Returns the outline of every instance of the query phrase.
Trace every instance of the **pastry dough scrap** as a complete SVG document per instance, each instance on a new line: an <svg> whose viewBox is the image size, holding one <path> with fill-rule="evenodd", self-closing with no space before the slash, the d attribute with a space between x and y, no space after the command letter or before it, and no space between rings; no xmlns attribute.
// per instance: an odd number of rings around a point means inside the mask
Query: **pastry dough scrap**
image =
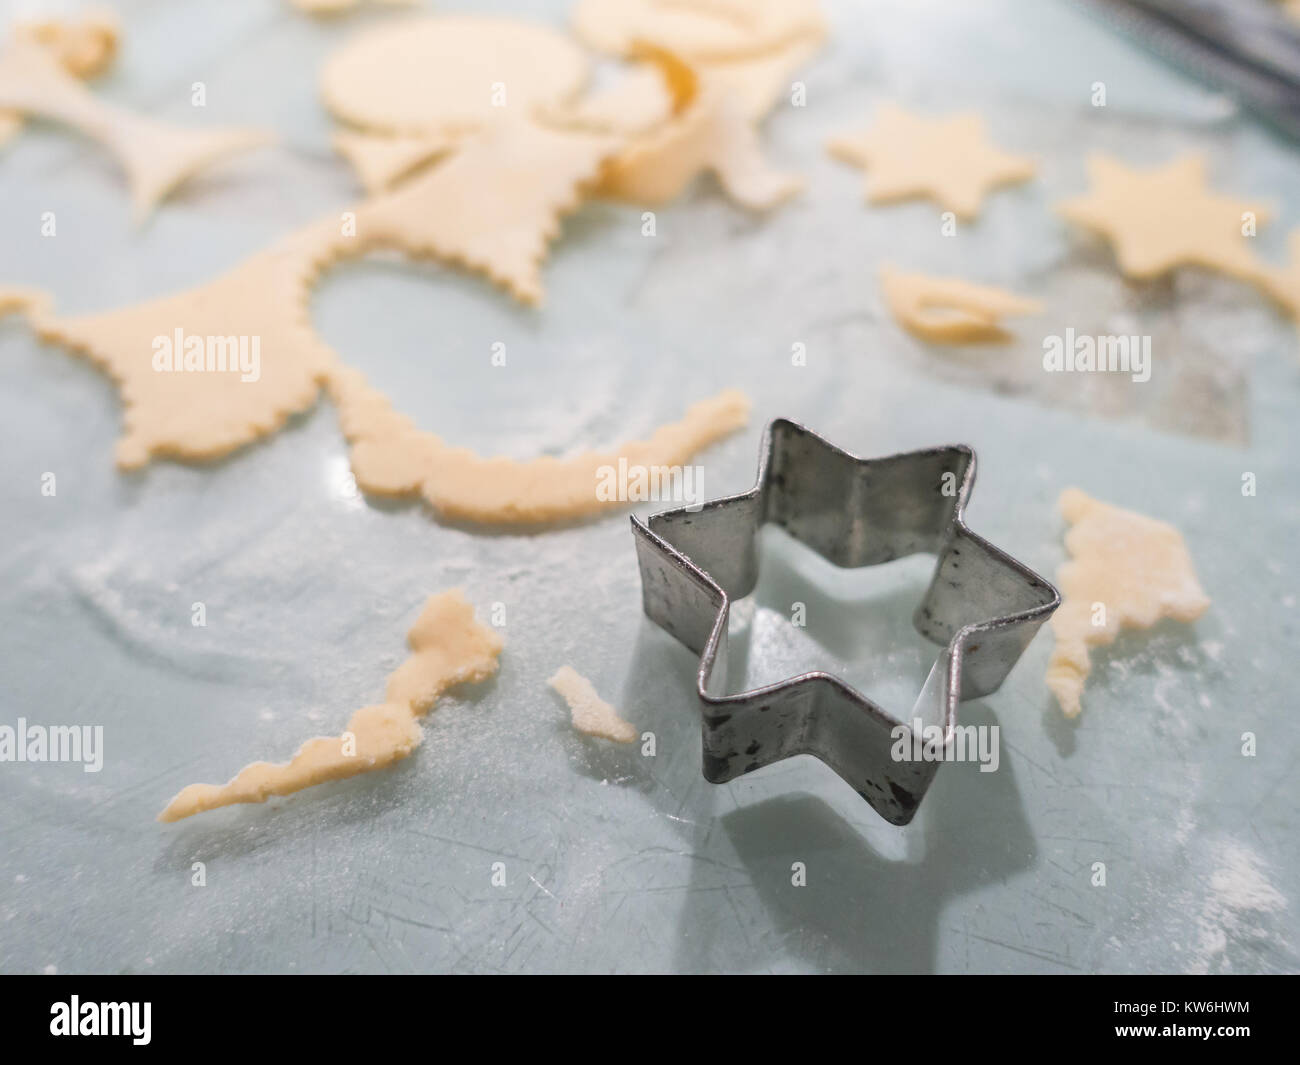
<svg viewBox="0 0 1300 1065"><path fill-rule="evenodd" d="M964 220L977 216L987 195L996 188L1029 180L1036 172L1036 163L1029 157L1009 154L990 144L981 115L970 111L941 118L929 118L890 104L881 107L872 126L865 132L833 138L827 146L832 155L867 169L866 196L871 203L890 203L926 196Z"/></svg>
<svg viewBox="0 0 1300 1065"><path fill-rule="evenodd" d="M415 171L452 150L457 143L457 138L437 133L411 136L381 136L352 131L339 131L333 138L334 147L352 165L366 193L376 195L385 191Z"/></svg>
<svg viewBox="0 0 1300 1065"><path fill-rule="evenodd" d="M15 137L22 128L23 122L22 115L16 112L4 110L0 110L0 147L2 147Z"/></svg>
<svg viewBox="0 0 1300 1065"><path fill-rule="evenodd" d="M772 209L802 191L803 179L773 170L764 158L757 130L735 99L721 91L703 91L684 113L634 143L606 165L597 194L642 205L659 205L675 199L693 179L706 172L713 173L731 200L754 212Z"/></svg>
<svg viewBox="0 0 1300 1065"><path fill-rule="evenodd" d="M531 523L585 516L611 504L596 497L596 469L624 457L634 464L673 466L745 422L749 403L740 393L726 392L691 409L683 422L660 428L649 441L627 444L611 455L588 453L564 460L547 457L527 462L477 456L418 429L319 340L309 320L308 298L313 279L333 261L383 247L460 262L483 271L524 300L540 298L539 263L563 209L576 204L583 176L594 176L616 139L513 122L471 137L449 160L354 208L355 236L342 233L337 218L328 217L254 256L219 279L184 293L105 313L60 319L25 296L12 298L16 309L26 310L40 336L82 353L112 376L123 394L125 431L116 451L119 465L132 469L162 455L190 460L217 458L276 430L290 414L311 408L323 382L338 406L358 482L367 492L422 495L440 515L490 523ZM155 340L179 337L258 338L260 365L256 381L234 372L160 372L154 367Z"/></svg>
<svg viewBox="0 0 1300 1065"><path fill-rule="evenodd" d="M561 107L546 109L542 116L546 122L563 126L583 128L595 131L631 135L644 133L660 125L673 114L674 106L672 95L659 71L652 64L640 64L633 67L607 89Z"/></svg>
<svg viewBox="0 0 1300 1065"><path fill-rule="evenodd" d="M1181 266L1195 266L1217 271L1239 279L1266 284L1265 271L1243 231L1243 214L1250 213L1262 224L1271 214L1266 205L1216 195L1207 189L1205 162L1200 156L1184 156L1152 169L1133 169L1105 155L1094 155L1088 161L1090 192L1057 205L1061 216L1106 238L1112 244L1118 265L1126 276L1141 280L1153 279Z"/></svg>
<svg viewBox="0 0 1300 1065"><path fill-rule="evenodd" d="M47 49L59 62L67 72L80 79L86 80L97 77L105 71L115 58L119 47L119 29L116 17L110 10L89 11L74 19L53 18L18 24L13 32L30 38Z"/></svg>
<svg viewBox="0 0 1300 1065"><path fill-rule="evenodd" d="M635 63L612 84L565 105L544 110L540 117L546 122L629 136L645 133L660 126L674 116L681 114L698 95L698 80L694 69L674 55L653 45L639 45L630 57Z"/></svg>
<svg viewBox="0 0 1300 1065"><path fill-rule="evenodd" d="M390 677L383 703L356 710L342 736L308 739L287 763L256 762L247 766L225 785L192 784L179 791L158 816L159 821L172 822L208 810L232 804L263 802L272 795L287 795L314 785L383 768L408 756L423 740L419 721L447 690L456 685L481 682L496 673L503 642L498 632L475 621L473 608L458 589L431 596L407 637L412 654Z"/></svg>
<svg viewBox="0 0 1300 1065"><path fill-rule="evenodd" d="M335 356L317 337L303 314L305 266L329 244L332 233L317 226L256 255L217 280L182 293L112 311L58 319L46 310L31 315L38 336L79 352L114 379L124 404L124 433L116 448L117 464L124 469L137 469L156 457L173 457L191 461L215 459L280 428L291 414L308 410L317 400L320 382ZM225 352L227 368L242 339L250 362L255 337L257 356L256 380L238 369L207 370L206 351ZM183 355L190 338L196 338L203 354L202 370L184 370ZM156 370L155 359L165 347L174 369Z"/></svg>
<svg viewBox="0 0 1300 1065"><path fill-rule="evenodd" d="M49 311L53 304L50 295L40 290L28 287L0 286L0 318L12 313L20 313L31 316L38 316Z"/></svg>
<svg viewBox="0 0 1300 1065"><path fill-rule="evenodd" d="M307 14L320 17L330 17L354 11L364 5L382 7L408 7L413 5L417 0L289 0L290 5Z"/></svg>
<svg viewBox="0 0 1300 1065"><path fill-rule="evenodd" d="M123 396L125 431L116 451L120 467L136 468L161 455L194 460L214 459L279 428L289 415L311 408L335 356L316 336L308 317L307 300L314 277L333 261L378 248L397 248L414 256L435 257L477 268L527 302L541 298L540 261L558 228L560 212L576 204L580 182L594 177L613 142L605 138L517 123L474 137L448 162L403 184L394 192L365 201L354 209L356 235L344 233L337 217L327 217L249 259L219 279L180 294L108 312L58 319L47 312L34 316L38 335L83 354L114 378ZM236 373L160 372L154 367L155 339L175 337L179 329L181 338L257 338L261 372L253 382Z"/></svg>
<svg viewBox="0 0 1300 1065"><path fill-rule="evenodd" d="M524 120L502 123L469 138L447 160L356 208L357 236L335 242L339 256L374 247L398 248L414 256L435 257L479 270L527 304L538 304L542 295L540 266L551 240L558 235L562 215L578 207L584 189L598 178L603 164L622 143L622 138L579 130L561 130Z"/></svg>
<svg viewBox="0 0 1300 1065"><path fill-rule="evenodd" d="M0 109L44 118L67 124L99 142L116 155L127 173L135 218L141 221L157 204L182 183L217 160L268 143L270 136L260 131L241 129L190 130L150 119L98 99L67 71L53 54L31 37L15 33L0 48Z"/></svg>
<svg viewBox="0 0 1300 1065"><path fill-rule="evenodd" d="M937 278L885 268L881 272L881 280L887 303L896 320L912 333L927 340L945 343L981 343L1007 340L1011 336L998 325L1002 317L1037 313L1042 309L1038 302L1022 298L1005 290L953 278Z"/></svg>
<svg viewBox="0 0 1300 1065"><path fill-rule="evenodd" d="M702 173L713 173L730 199L749 210L771 210L802 190L803 179L774 170L764 158L756 125L775 105L790 74L816 50L821 38L808 33L794 37L774 51L755 58L713 62L684 57L652 40L629 40L618 50L657 69L663 82L657 97L651 95L643 80L620 85L580 107L588 122L638 136L606 166L596 194L651 207L671 201ZM616 99L620 92L634 101L632 122L614 119L623 106ZM671 97L671 109L665 113L664 91Z"/></svg>
<svg viewBox="0 0 1300 1065"><path fill-rule="evenodd" d="M704 88L731 97L742 112L752 121L759 122L772 111L779 99L790 91L794 74L820 50L824 37L822 32L812 32L791 38L778 48L756 56L716 61L701 61L696 64L697 74Z"/></svg>
<svg viewBox="0 0 1300 1065"><path fill-rule="evenodd" d="M118 50L118 31L116 17L108 12L88 12L75 21L67 19L50 19L29 23L18 23L13 32L33 40L51 53L68 73L83 80L99 76L112 62ZM23 123L21 112L0 111L0 147L19 132Z"/></svg>
<svg viewBox="0 0 1300 1065"><path fill-rule="evenodd" d="M419 493L438 515L446 519L493 524L534 524L579 518L622 503L601 499L597 493L598 471L625 459L629 466L668 467L681 465L694 453L746 424L750 403L745 395L731 389L690 407L682 421L660 427L649 440L624 443L611 452L586 452L564 459L547 456L524 462L502 457L484 458L466 449L449 446L432 433L419 430L353 368L341 368L329 376L328 389L338 409L341 428L352 446L351 463L358 485L368 493L405 497Z"/></svg>
<svg viewBox="0 0 1300 1065"><path fill-rule="evenodd" d="M460 15L417 16L384 23L351 39L325 62L321 77L321 92L327 108L340 120L376 132L395 134L458 134L480 129L508 118L528 118L541 108L562 104L576 93L588 77L589 59L571 40L547 27L504 17Z"/></svg>
<svg viewBox="0 0 1300 1065"><path fill-rule="evenodd" d="M626 744L635 742L639 735L636 727L621 717L616 709L599 697L590 681L575 671L572 667L564 665L549 679L548 684L564 698L570 710L572 726L578 731L587 735Z"/></svg>
<svg viewBox="0 0 1300 1065"><path fill-rule="evenodd" d="M1181 533L1168 524L1093 499L1073 487L1062 494L1059 507L1071 528L1064 541L1071 558L1057 573L1063 602L1050 621L1056 640L1047 671L1047 684L1069 719L1081 713L1081 694L1091 667L1089 648L1111 643L1123 627L1148 628L1164 617L1190 623L1200 617L1210 604L1198 581ZM1095 603L1104 606L1104 615L1095 613Z"/></svg>
<svg viewBox="0 0 1300 1065"><path fill-rule="evenodd" d="M718 60L685 57L649 40L630 40L620 54L639 63L618 84L588 100L580 101L554 116L554 120L630 134L650 132L673 114L681 114L702 89L715 97L729 97L734 105L749 121L758 122L768 115L782 95L790 90L792 75L819 50L824 36L820 30L794 36L771 50L752 56Z"/></svg>
<svg viewBox="0 0 1300 1065"><path fill-rule="evenodd" d="M612 54L627 55L641 42L649 42L690 60L731 59L754 55L781 47L792 38L825 33L825 23L816 0L578 0L571 13L574 30L590 47Z"/></svg>

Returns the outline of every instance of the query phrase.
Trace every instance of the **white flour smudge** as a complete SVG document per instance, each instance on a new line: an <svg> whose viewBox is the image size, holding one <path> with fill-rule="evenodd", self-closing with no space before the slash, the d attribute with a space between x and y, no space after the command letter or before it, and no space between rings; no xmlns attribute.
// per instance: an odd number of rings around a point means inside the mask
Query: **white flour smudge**
<svg viewBox="0 0 1300 1065"><path fill-rule="evenodd" d="M1197 923L1192 972L1230 971L1231 967L1226 956L1230 943L1260 943L1269 941L1272 937L1265 926L1266 915L1285 909L1288 901L1270 882L1263 871L1263 864L1255 853L1243 844L1232 841L1221 848L1217 865L1210 877L1209 890Z"/></svg>

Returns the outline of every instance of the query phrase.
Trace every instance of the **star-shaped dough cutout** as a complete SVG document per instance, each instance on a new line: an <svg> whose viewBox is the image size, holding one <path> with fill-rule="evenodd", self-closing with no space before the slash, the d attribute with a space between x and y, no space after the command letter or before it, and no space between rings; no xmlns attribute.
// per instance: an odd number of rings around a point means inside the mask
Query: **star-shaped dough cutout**
<svg viewBox="0 0 1300 1065"><path fill-rule="evenodd" d="M1154 169L1132 169L1111 157L1096 155L1088 160L1089 193L1058 203L1058 212L1071 222L1103 235L1112 244L1119 267L1128 278L1150 280L1181 266L1198 266L1251 282L1263 281L1263 268L1242 230L1248 214L1259 224L1271 215L1266 205L1217 195L1208 189L1204 159L1196 155L1182 156Z"/></svg>
<svg viewBox="0 0 1300 1065"><path fill-rule="evenodd" d="M976 217L986 196L995 188L1026 181L1035 175L1036 165L1032 159L1002 151L989 142L982 117L976 113L966 112L941 118L925 117L891 104L880 107L873 127L862 133L835 137L827 146L832 155L867 169L866 195L869 202L881 204L928 196L964 220Z"/></svg>

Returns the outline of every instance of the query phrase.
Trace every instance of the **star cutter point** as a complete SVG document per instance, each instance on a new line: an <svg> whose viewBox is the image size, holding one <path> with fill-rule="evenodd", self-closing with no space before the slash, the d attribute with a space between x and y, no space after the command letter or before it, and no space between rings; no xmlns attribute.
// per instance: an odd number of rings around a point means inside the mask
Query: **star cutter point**
<svg viewBox="0 0 1300 1065"><path fill-rule="evenodd" d="M797 422L778 418L765 431L756 486L744 493L632 519L646 615L700 657L696 688L702 714L703 775L718 784L799 753L813 754L827 764L891 824L910 823L942 760L894 758L897 729L902 728L911 752L913 720L941 726L944 752L956 737L958 703L994 692L1061 600L1055 586L968 528L962 515L974 482L976 459L973 449L957 444L867 459L846 452ZM758 578L757 533L764 524L775 524L840 568L861 568L919 553L935 555L933 578L912 620L918 632L942 648L908 720L901 720L832 674L816 671L738 693L727 693L728 620L731 601L751 595Z"/></svg>

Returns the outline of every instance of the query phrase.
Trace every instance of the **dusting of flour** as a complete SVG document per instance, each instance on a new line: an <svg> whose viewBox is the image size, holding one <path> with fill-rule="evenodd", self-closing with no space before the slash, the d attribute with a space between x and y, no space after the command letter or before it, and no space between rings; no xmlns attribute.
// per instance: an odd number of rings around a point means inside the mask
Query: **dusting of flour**
<svg viewBox="0 0 1300 1065"><path fill-rule="evenodd" d="M1215 867L1209 879L1209 889L1197 921L1191 972L1232 971L1227 955L1230 944L1261 944L1273 939L1266 926L1268 915L1286 909L1287 900L1266 877L1262 861L1249 847L1234 841L1223 845L1219 850Z"/></svg>

